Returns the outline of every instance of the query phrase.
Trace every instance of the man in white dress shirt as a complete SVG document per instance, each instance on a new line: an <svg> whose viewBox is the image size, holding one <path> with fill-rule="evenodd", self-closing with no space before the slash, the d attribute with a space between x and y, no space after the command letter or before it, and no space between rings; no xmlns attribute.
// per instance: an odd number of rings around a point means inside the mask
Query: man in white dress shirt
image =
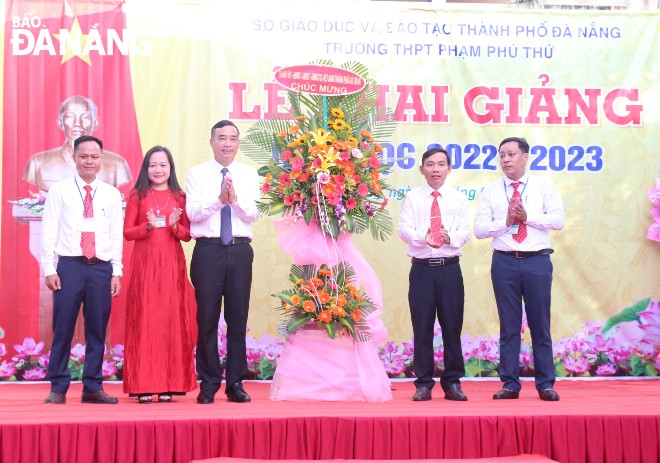
<svg viewBox="0 0 660 463"><path fill-rule="evenodd" d="M51 383L51 391L44 403L64 404L71 379L68 363L74 329L81 304L83 308L86 344L83 374L82 403L114 404L118 402L117 398L109 396L102 388L102 367L105 348L105 336L111 308L111 298L119 295L121 289L123 232L122 205L120 191L97 178L103 162L102 141L92 136L84 135L75 140L73 157L78 175L52 185L47 195L42 222L42 263L47 287L54 292L53 341L48 368L48 378Z"/></svg>
<svg viewBox="0 0 660 463"><path fill-rule="evenodd" d="M246 332L252 276L253 249L250 244L253 236L252 225L260 216L255 202L259 199L259 180L257 171L248 165L234 161L241 141L238 128L232 121L221 120L212 127L210 143L215 158L191 169L186 180L186 211L191 223L191 235L196 241L190 266L191 280L194 286L197 305L198 340L196 355L197 372L201 377L200 391L196 402L203 404L213 403L215 393L219 390L222 379L222 370L218 354L217 332L223 299L227 326L227 355L225 391L229 402L250 402L250 397L243 388L241 381L247 375Z"/></svg>
<svg viewBox="0 0 660 463"><path fill-rule="evenodd" d="M528 160L529 144L524 138L512 137L503 140L499 147L500 163L504 176L482 190L474 223L475 236L480 239L492 238L493 252L491 270L491 275L500 321L500 360L499 373L504 387L492 397L496 400L518 398L521 385L519 378L519 363L523 304L531 334L536 388L541 400L558 401L560 396L553 389L555 374L550 327L551 289L553 268L550 258L552 251L549 236L549 230L561 230L565 225L563 203L557 190L549 180L526 174L526 164Z"/></svg>
<svg viewBox="0 0 660 463"><path fill-rule="evenodd" d="M459 260L462 247L471 237L467 197L444 183L452 169L448 153L442 148L433 148L423 153L420 171L426 181L423 185L412 190L402 202L398 228L399 237L408 245L408 255L413 259L409 277L409 302L414 335L414 365L416 391L413 397L414 402L431 400L431 391L435 383L433 376L435 366L433 346L434 328L436 315L441 327L444 351L444 372L441 379L441 384L446 400L464 401L468 399L460 387L460 378L466 375L461 345L461 336L464 313L464 285Z"/></svg>

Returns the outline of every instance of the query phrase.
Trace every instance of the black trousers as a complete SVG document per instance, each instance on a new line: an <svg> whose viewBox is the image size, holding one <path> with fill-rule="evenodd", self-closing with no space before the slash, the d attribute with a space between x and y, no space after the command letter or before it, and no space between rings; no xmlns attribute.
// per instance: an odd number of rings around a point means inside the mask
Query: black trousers
<svg viewBox="0 0 660 463"><path fill-rule="evenodd" d="M190 269L192 283L194 287L197 306L198 339L196 357L197 371L201 378L200 390L204 392L215 393L220 389L223 373L218 354L218 326L224 299L224 315L227 326L227 343L226 388L243 379L248 373L246 353L246 332L252 277L253 249L249 243L243 243L226 246L217 243L197 241L193 253Z"/></svg>
<svg viewBox="0 0 660 463"><path fill-rule="evenodd" d="M523 302L531 335L536 386L539 391L551 387L555 381L555 374L550 327L551 287L553 268L549 255L543 255L520 259L515 257L494 252L491 267L491 275L500 321L500 378L505 388L515 391L522 389L519 377L519 361L521 346L521 333Z"/></svg>
<svg viewBox="0 0 660 463"><path fill-rule="evenodd" d="M442 390L447 390L452 383L456 383L465 375L465 370L461 344L461 336L464 312L464 286L460 263L441 266L429 266L421 264L412 264L409 277L409 301L414 337L414 354L413 365L416 378L415 383L416 387L434 387L433 374L435 366L433 347L434 327L436 316L442 329L442 336L444 348L444 372L441 379Z"/></svg>
<svg viewBox="0 0 660 463"><path fill-rule="evenodd" d="M48 368L48 377L53 392L66 394L72 377L68 368L72 338L81 303L83 310L86 345L82 379L84 392L96 392L102 389L102 367L105 348L105 335L111 309L111 290L112 264L107 262L90 265L76 260L60 259L57 266L57 273L61 282L61 289L54 292L53 321L53 341Z"/></svg>

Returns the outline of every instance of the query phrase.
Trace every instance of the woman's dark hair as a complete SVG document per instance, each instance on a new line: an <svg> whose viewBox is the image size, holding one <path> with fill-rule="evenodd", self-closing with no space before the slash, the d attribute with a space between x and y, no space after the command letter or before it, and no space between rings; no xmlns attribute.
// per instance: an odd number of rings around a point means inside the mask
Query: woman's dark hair
<svg viewBox="0 0 660 463"><path fill-rule="evenodd" d="M167 183L169 188L174 194L177 199L181 196L182 190L178 182L176 174L175 167L172 155L169 149L160 145L156 145L148 150L145 155L137 180L133 188L137 193L139 198L142 199L146 194L150 186L150 181L148 177L148 169L151 157L154 153L162 151L166 154L170 167L170 175Z"/></svg>

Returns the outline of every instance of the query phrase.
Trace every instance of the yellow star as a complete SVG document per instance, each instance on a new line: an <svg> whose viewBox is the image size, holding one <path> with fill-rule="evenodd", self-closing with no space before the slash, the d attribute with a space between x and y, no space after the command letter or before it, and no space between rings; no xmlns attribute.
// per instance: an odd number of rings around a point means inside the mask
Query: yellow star
<svg viewBox="0 0 660 463"><path fill-rule="evenodd" d="M62 56L61 64L76 56L91 66L92 64L89 54L84 54L82 53L86 46L88 35L83 34L78 21L77 17L76 17L70 31L68 32L68 36L62 37L65 41L65 52ZM62 34L53 34L54 37L62 43L61 36Z"/></svg>

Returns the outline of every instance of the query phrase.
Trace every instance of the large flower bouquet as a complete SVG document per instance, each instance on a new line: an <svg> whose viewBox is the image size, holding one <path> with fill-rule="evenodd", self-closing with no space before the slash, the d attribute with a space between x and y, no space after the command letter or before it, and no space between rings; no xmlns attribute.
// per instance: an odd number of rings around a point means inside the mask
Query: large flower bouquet
<svg viewBox="0 0 660 463"><path fill-rule="evenodd" d="M319 225L323 231L336 239L341 231L360 233L369 228L374 238L384 240L393 230L392 220L385 208L387 201L384 191L387 187L384 175L390 167L381 163L382 147L375 139L375 134L386 136L392 133L394 125L389 114L376 105L378 90L377 84L369 78L367 68L359 63L348 63L341 66L363 76L367 84L362 91L352 94L326 97L289 91L288 96L291 106L290 119L258 121L246 134L246 141L270 155L258 172L266 179L262 187L262 200L258 205L261 213L291 215ZM384 121L375 125L377 117Z"/></svg>
<svg viewBox="0 0 660 463"><path fill-rule="evenodd" d="M360 341L367 341L370 337L365 317L376 309L374 304L364 292L355 285L355 276L353 268L344 262L330 270L325 264L319 267L312 265L292 266L289 277L295 288L272 294L281 300L281 305L275 309L282 311L286 319L281 327L283 334L289 334L309 324L315 324L325 329L332 339L345 333Z"/></svg>

